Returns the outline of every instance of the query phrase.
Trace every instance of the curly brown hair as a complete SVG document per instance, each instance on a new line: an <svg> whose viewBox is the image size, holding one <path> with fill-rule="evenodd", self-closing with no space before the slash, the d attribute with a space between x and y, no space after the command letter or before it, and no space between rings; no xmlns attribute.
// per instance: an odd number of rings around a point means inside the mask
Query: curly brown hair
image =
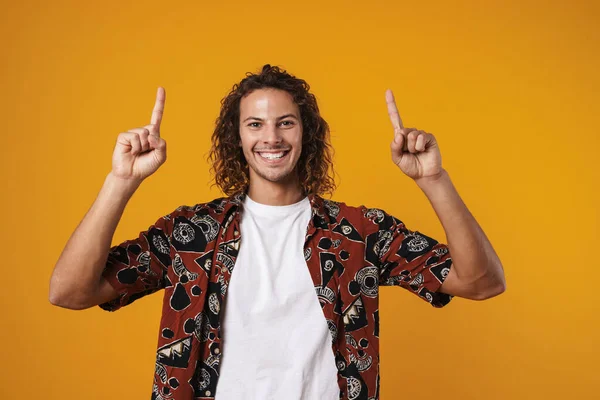
<svg viewBox="0 0 600 400"><path fill-rule="evenodd" d="M333 178L334 172L332 160L333 149L330 143L329 124L321 117L315 96L309 92L310 87L306 81L295 77L279 67L266 64L258 74L248 72L242 81L234 85L228 95L221 100L221 108L212 137L212 144L208 158L214 178L213 186L217 185L227 196L246 191L249 185L249 167L240 145L239 123L240 115L240 103L242 98L257 89L268 88L280 89L289 93L299 108L303 131L301 154L295 169L304 194L332 194L336 186Z"/></svg>

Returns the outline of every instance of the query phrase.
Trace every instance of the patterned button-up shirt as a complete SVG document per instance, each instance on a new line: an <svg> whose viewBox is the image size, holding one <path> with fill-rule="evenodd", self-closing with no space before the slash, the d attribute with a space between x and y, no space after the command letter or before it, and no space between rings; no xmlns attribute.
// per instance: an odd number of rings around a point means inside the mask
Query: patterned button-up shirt
<svg viewBox="0 0 600 400"><path fill-rule="evenodd" d="M165 289L152 394L152 399L188 400L195 399L214 399L219 373L222 344L220 324L222 306L241 243L240 224L244 193L192 206L181 206L168 215L162 217L134 240L129 240L111 248L103 275L120 294L116 299L99 306L106 310L113 311L159 289ZM378 208L355 207L310 194L312 214L305 236L304 255L332 340L332 349L338 372L337 377L341 399L375 400L379 398L379 327L378 290L381 285L399 285L436 307L444 307L453 297L437 291L450 270L452 262L448 247L421 233L408 230L400 220Z"/></svg>

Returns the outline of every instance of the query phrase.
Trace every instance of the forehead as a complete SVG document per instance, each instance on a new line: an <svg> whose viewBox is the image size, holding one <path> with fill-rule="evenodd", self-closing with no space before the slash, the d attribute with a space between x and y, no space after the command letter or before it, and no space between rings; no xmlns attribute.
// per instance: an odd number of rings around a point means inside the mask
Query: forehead
<svg viewBox="0 0 600 400"><path fill-rule="evenodd" d="M283 90L267 88L269 89L257 89L252 92L241 99L240 106L240 117L245 118L249 116L277 116L290 113L298 115L298 107L289 93Z"/></svg>

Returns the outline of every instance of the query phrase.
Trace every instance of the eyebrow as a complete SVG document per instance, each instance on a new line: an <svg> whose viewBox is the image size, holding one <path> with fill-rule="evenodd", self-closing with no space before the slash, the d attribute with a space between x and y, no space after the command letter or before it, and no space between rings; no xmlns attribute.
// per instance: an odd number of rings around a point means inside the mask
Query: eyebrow
<svg viewBox="0 0 600 400"><path fill-rule="evenodd" d="M278 117L277 120L285 119L286 118L291 117L297 120L299 119L293 114L285 114L285 115ZM242 122L246 122L246 121L251 119L261 121L261 122L264 121L263 119L256 117L251 116L247 118Z"/></svg>

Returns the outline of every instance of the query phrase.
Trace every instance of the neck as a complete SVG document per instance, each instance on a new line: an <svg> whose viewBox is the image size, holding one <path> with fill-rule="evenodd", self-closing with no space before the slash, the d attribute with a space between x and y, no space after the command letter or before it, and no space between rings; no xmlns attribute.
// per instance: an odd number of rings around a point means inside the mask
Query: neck
<svg viewBox="0 0 600 400"><path fill-rule="evenodd" d="M247 193L250 198L256 202L261 204L278 206L294 204L300 201L305 197L302 193L301 185L298 182L285 184L280 184L272 182L259 181L253 184L252 179L251 181Z"/></svg>

